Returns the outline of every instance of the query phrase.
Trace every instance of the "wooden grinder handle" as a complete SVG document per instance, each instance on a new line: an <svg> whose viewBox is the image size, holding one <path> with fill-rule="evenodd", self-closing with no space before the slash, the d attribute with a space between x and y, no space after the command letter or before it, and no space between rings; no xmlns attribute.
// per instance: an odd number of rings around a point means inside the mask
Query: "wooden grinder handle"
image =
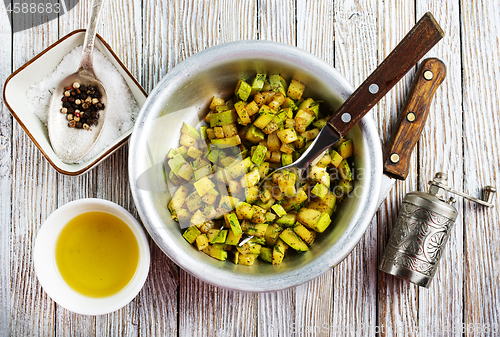
<svg viewBox="0 0 500 337"><path fill-rule="evenodd" d="M445 35L442 30L434 18L431 13L427 12L416 24L396 47L375 70L356 90L344 103L335 114L327 123L337 132L340 137L344 136L348 131L358 123L361 119L426 53Z"/></svg>
<svg viewBox="0 0 500 337"><path fill-rule="evenodd" d="M400 113L397 123L387 146L384 157L384 173L394 178L403 180L408 176L410 157L424 127L433 97L437 89L444 79L446 75L446 68L444 63L440 60L436 58L430 58L423 61L418 69L408 95L403 109Z"/></svg>

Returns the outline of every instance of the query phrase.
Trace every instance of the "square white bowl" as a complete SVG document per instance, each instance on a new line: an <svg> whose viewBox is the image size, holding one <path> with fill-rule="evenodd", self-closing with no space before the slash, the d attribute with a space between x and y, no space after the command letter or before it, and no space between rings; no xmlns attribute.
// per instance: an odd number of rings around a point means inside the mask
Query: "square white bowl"
<svg viewBox="0 0 500 337"><path fill-rule="evenodd" d="M133 128L126 132L89 161L76 164L66 164L57 157L51 146L47 128L34 113L29 110L22 99L30 87L50 74L67 54L76 47L83 44L85 33L85 29L79 29L68 34L33 58L9 76L5 83L3 96L5 104L11 113L52 166L59 172L63 174L76 176L84 173L95 166L127 142ZM147 97L146 92L132 75L106 42L98 34L95 43L95 47L108 58L125 80L140 108L142 107Z"/></svg>

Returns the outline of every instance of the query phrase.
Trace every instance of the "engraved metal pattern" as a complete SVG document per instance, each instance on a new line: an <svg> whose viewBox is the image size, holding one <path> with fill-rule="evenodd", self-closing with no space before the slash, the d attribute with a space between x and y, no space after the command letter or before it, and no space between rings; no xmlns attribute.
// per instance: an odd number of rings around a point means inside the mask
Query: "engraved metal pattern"
<svg viewBox="0 0 500 337"><path fill-rule="evenodd" d="M403 201L399 216L395 227L390 238L382 259L395 264L400 265L429 277L433 277L437 268L437 264L442 254L443 248L447 241L451 229L454 223L454 220L423 207L412 204L407 201Z"/></svg>

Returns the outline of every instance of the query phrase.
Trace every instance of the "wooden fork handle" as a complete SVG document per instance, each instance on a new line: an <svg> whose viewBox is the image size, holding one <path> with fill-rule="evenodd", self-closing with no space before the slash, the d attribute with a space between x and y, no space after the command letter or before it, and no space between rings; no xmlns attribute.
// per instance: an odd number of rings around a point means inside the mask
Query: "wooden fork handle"
<svg viewBox="0 0 500 337"><path fill-rule="evenodd" d="M394 178L402 180L408 176L410 157L424 127L429 112L429 108L436 90L443 81L446 75L446 68L444 63L440 60L436 58L430 58L423 61L418 69L403 108L399 115L397 123L387 146L384 157L384 172Z"/></svg>
<svg viewBox="0 0 500 337"><path fill-rule="evenodd" d="M444 35L442 30L430 12L427 12L417 23L389 55L343 104L332 118L327 123L342 137L353 127L358 123L361 119L393 86L426 54Z"/></svg>

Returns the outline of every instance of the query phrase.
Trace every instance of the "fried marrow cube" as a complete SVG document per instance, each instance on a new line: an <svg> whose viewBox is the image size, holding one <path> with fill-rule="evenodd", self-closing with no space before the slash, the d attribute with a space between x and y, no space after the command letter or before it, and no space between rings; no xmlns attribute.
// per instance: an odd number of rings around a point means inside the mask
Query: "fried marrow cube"
<svg viewBox="0 0 500 337"><path fill-rule="evenodd" d="M171 200L173 209L177 210L181 208L185 201L188 192L188 188L184 186L180 186L175 192Z"/></svg>
<svg viewBox="0 0 500 337"><path fill-rule="evenodd" d="M293 158L292 154L283 153L281 157L282 159L282 166L286 166L292 164L293 162Z"/></svg>
<svg viewBox="0 0 500 337"><path fill-rule="evenodd" d="M245 135L246 140L250 141L250 142L258 144L259 143L265 139L265 134L259 129L254 125L252 124L248 129Z"/></svg>
<svg viewBox="0 0 500 337"><path fill-rule="evenodd" d="M248 83L241 79L240 79L237 84L235 90L235 95L240 99L243 101L247 101L251 93L252 89L252 87Z"/></svg>
<svg viewBox="0 0 500 337"><path fill-rule="evenodd" d="M313 201L308 204L308 208L317 210L321 212L325 212L331 215L335 206L336 201L336 197L334 193L330 192L328 192L325 197L325 198Z"/></svg>
<svg viewBox="0 0 500 337"><path fill-rule="evenodd" d="M222 127L215 127L213 128L215 136L217 139L221 139L224 138L224 132Z"/></svg>
<svg viewBox="0 0 500 337"><path fill-rule="evenodd" d="M203 249L202 251L208 255L214 258L219 260L224 261L227 259L227 251L224 250L213 245L209 245L209 246Z"/></svg>
<svg viewBox="0 0 500 337"><path fill-rule="evenodd" d="M310 231L305 227L300 224L294 227L293 226L293 231L309 246L311 246L316 236L316 232L312 231Z"/></svg>
<svg viewBox="0 0 500 337"><path fill-rule="evenodd" d="M224 105L225 103L224 99L220 98L214 96L209 107L210 110L215 110L217 106Z"/></svg>
<svg viewBox="0 0 500 337"><path fill-rule="evenodd" d="M229 230L227 236L226 241L225 243L229 245L235 246L239 243L242 236L242 234L237 235L236 236L232 230Z"/></svg>
<svg viewBox="0 0 500 337"><path fill-rule="evenodd" d="M286 94L287 86L286 82L282 76L278 74L274 74L269 76L269 81L272 90L277 93L281 93L284 95Z"/></svg>
<svg viewBox="0 0 500 337"><path fill-rule="evenodd" d="M259 254L261 250L262 246L261 245L251 241L249 241L247 242L241 246L237 246L236 248L239 253L240 251L240 254L246 254L244 255L253 254Z"/></svg>
<svg viewBox="0 0 500 337"><path fill-rule="evenodd" d="M311 189L311 193L321 199L324 199L326 196L328 192L328 188L324 185L320 183L316 183L316 184L312 190Z"/></svg>
<svg viewBox="0 0 500 337"><path fill-rule="evenodd" d="M273 119L273 115L269 113L262 113L253 123L253 125L260 129L264 129Z"/></svg>
<svg viewBox="0 0 500 337"><path fill-rule="evenodd" d="M238 236L242 234L242 231L241 226L239 222L235 213L227 213L223 215L227 226L231 228L232 233L236 236Z"/></svg>
<svg viewBox="0 0 500 337"><path fill-rule="evenodd" d="M330 151L331 163L334 167L338 167L342 161L343 159L341 155L337 152L334 150Z"/></svg>
<svg viewBox="0 0 500 337"><path fill-rule="evenodd" d="M345 140L339 145L338 149L338 153L345 159L351 157L353 153L353 141L351 140Z"/></svg>
<svg viewBox="0 0 500 337"><path fill-rule="evenodd" d="M241 140L238 134L234 136L226 138L218 139L217 138L212 140L211 143L216 146L222 148L226 148L236 146L240 144L241 144Z"/></svg>
<svg viewBox="0 0 500 337"><path fill-rule="evenodd" d="M288 247L279 237L276 243L273 248L272 263L274 265L278 265L282 263L283 259L288 248Z"/></svg>
<svg viewBox="0 0 500 337"><path fill-rule="evenodd" d="M282 143L282 146L280 147L280 151L287 154L291 154L295 151L295 147L294 147L293 143L285 144L287 143Z"/></svg>
<svg viewBox="0 0 500 337"><path fill-rule="evenodd" d="M227 138L235 136L238 134L236 124L232 123L224 125L222 127L224 135L224 138Z"/></svg>
<svg viewBox="0 0 500 337"><path fill-rule="evenodd" d="M238 262L237 264L241 265L252 266L254 265L256 257L259 255L257 254L242 254L240 253L238 258Z"/></svg>
<svg viewBox="0 0 500 337"><path fill-rule="evenodd" d="M185 133L181 133L181 135L179 143L182 145L187 147L187 148L191 147L195 145L197 141L197 139Z"/></svg>
<svg viewBox="0 0 500 337"><path fill-rule="evenodd" d="M263 162L266 156L267 152L268 151L266 147L261 145L258 145L255 149L252 155L251 161L257 165L261 165Z"/></svg>
<svg viewBox="0 0 500 337"><path fill-rule="evenodd" d="M256 186L260 179L260 173L257 167L250 172L246 174L242 180L242 185L248 187Z"/></svg>
<svg viewBox="0 0 500 337"><path fill-rule="evenodd" d="M325 212L322 213L316 210L307 208L302 208L297 215L297 220L302 224L307 227L316 231L317 232L322 232L330 225L331 221L329 214Z"/></svg>
<svg viewBox="0 0 500 337"><path fill-rule="evenodd" d="M194 212L201 207L203 203L202 202L201 198L197 191L196 191L192 193L186 198L185 203L187 207L190 212Z"/></svg>
<svg viewBox="0 0 500 337"><path fill-rule="evenodd" d="M210 229L207 234L208 239L211 244L218 243L225 243L227 237L228 231L228 230Z"/></svg>
<svg viewBox="0 0 500 337"><path fill-rule="evenodd" d="M215 186L215 185L208 177L204 177L194 183L194 186L200 197L204 196L207 193L212 190Z"/></svg>
<svg viewBox="0 0 500 337"><path fill-rule="evenodd" d="M293 142L297 140L297 135L295 130L293 129L283 129L285 130L278 131L277 134L282 143L288 144Z"/></svg>
<svg viewBox="0 0 500 337"><path fill-rule="evenodd" d="M270 224L266 229L265 235L264 236L266 245L269 246L274 246L276 242L278 239L279 235L283 229L279 224L275 223L276 224Z"/></svg>
<svg viewBox="0 0 500 337"><path fill-rule="evenodd" d="M269 134L267 138L267 146L270 152L271 151L272 152L279 151L279 150L281 146L281 142L277 134L275 133L271 134Z"/></svg>
<svg viewBox="0 0 500 337"><path fill-rule="evenodd" d="M249 116L253 116L255 114L259 111L259 107L258 105L255 101L251 101L253 102L248 103L245 108Z"/></svg>
<svg viewBox="0 0 500 337"><path fill-rule="evenodd" d="M266 218L265 216L266 210L256 205L253 205L252 207L253 211L254 211L252 216L251 221L255 223L264 223L266 222Z"/></svg>
<svg viewBox="0 0 500 337"><path fill-rule="evenodd" d="M209 243L208 238L206 234L201 234L197 236L195 242L196 240L196 245L198 249L198 250L202 250L208 247Z"/></svg>
<svg viewBox="0 0 500 337"><path fill-rule="evenodd" d="M295 225L297 216L296 214L290 213L291 214L286 214L278 219L275 223L281 227L291 227Z"/></svg>
<svg viewBox="0 0 500 337"><path fill-rule="evenodd" d="M300 252L303 251L307 251L309 248L305 242L290 228L285 228L287 229L283 230L279 236L279 238L289 246L295 250Z"/></svg>
<svg viewBox="0 0 500 337"><path fill-rule="evenodd" d="M340 174L342 178L343 179L347 181L352 181L353 177L352 172L349 165L345 159L343 159L338 168Z"/></svg>
<svg viewBox="0 0 500 337"><path fill-rule="evenodd" d="M242 101L238 101L234 106L239 118L240 118L240 124L245 125L246 125L252 122L251 121L250 115L247 110L246 107L245 103Z"/></svg>
<svg viewBox="0 0 500 337"><path fill-rule="evenodd" d="M237 115L235 111L231 110L226 110L216 113L214 113L210 114L210 127L212 128L217 126L221 126L232 123L236 123L237 121Z"/></svg>
<svg viewBox="0 0 500 337"><path fill-rule="evenodd" d="M305 110L299 110L296 115L295 118L295 130L300 133L301 133L305 132L307 127L314 121L315 117L314 115Z"/></svg>
<svg viewBox="0 0 500 337"><path fill-rule="evenodd" d="M279 216L277 217L282 217L286 215L287 214L286 212L280 204L276 204L271 207L274 212Z"/></svg>
<svg viewBox="0 0 500 337"><path fill-rule="evenodd" d="M188 150L187 155L192 158L195 159L196 159L200 158L203 153L204 152L194 147L190 147Z"/></svg>
<svg viewBox="0 0 500 337"><path fill-rule="evenodd" d="M292 79L287 91L287 96L295 100L300 100L303 94L306 85L294 79Z"/></svg>
<svg viewBox="0 0 500 337"><path fill-rule="evenodd" d="M336 198L340 198L350 193L353 189L353 185L352 181L345 180L341 179L338 184L335 188L335 195L338 197Z"/></svg>
<svg viewBox="0 0 500 337"><path fill-rule="evenodd" d="M253 206L245 202L240 202L236 207L236 211L235 209L238 218L241 219L252 219L253 216L255 211L252 207Z"/></svg>
<svg viewBox="0 0 500 337"><path fill-rule="evenodd" d="M191 245L201 233L197 227L195 226L190 226L184 231L183 236Z"/></svg>
<svg viewBox="0 0 500 337"><path fill-rule="evenodd" d="M273 252L272 248L268 247L262 247L259 256L260 259L266 262L271 263L272 263L272 252Z"/></svg>
<svg viewBox="0 0 500 337"><path fill-rule="evenodd" d="M262 91L262 90L264 86L267 75L265 74L256 74L256 75L251 85L251 94L255 95L258 92Z"/></svg>
<svg viewBox="0 0 500 337"><path fill-rule="evenodd" d="M265 235L266 229L267 231L268 224L264 223L254 223L254 224L246 229L245 234L256 237L263 238Z"/></svg>
<svg viewBox="0 0 500 337"><path fill-rule="evenodd" d="M245 190L246 192L246 202L250 204L251 204L259 200L259 190L258 186L254 186L250 187Z"/></svg>

